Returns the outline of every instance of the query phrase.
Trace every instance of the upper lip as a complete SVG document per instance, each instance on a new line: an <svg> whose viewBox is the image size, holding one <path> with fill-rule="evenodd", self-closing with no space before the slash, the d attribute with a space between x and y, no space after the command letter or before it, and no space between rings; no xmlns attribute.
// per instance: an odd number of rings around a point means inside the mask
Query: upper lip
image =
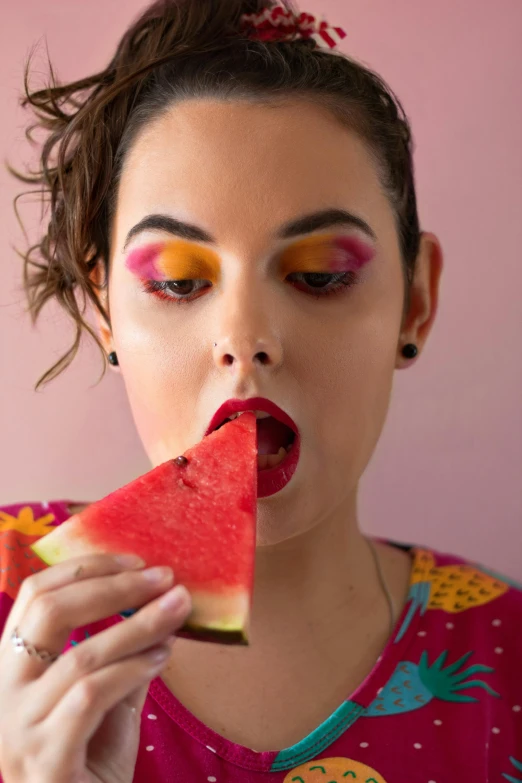
<svg viewBox="0 0 522 783"><path fill-rule="evenodd" d="M273 402L265 398L251 398L246 400L234 399L228 400L218 408L211 421L205 435L208 435L216 429L224 420L236 412L249 411L260 411L265 412L290 428L297 435L299 430L292 418Z"/></svg>

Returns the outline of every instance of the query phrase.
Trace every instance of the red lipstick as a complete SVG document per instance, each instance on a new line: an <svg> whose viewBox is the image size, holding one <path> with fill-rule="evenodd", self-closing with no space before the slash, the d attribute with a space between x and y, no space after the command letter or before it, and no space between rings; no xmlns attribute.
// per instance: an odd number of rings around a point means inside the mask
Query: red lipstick
<svg viewBox="0 0 522 783"><path fill-rule="evenodd" d="M246 411L263 412L284 425L288 428L291 442L286 446L287 454L279 464L270 468L258 469L258 485L257 496L261 498L270 496L278 492L288 484L296 470L300 453L300 436L298 428L292 418L273 402L264 398L251 398L246 400L234 399L228 400L215 413L205 434L206 436L223 424L226 420L235 414ZM258 430L263 425L258 424Z"/></svg>

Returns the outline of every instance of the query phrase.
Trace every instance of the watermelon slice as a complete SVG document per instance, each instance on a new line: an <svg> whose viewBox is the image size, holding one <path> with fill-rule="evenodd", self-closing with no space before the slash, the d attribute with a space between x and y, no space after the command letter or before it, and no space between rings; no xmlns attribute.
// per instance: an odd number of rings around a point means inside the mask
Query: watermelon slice
<svg viewBox="0 0 522 783"><path fill-rule="evenodd" d="M193 611L178 635L187 638L223 643L248 644L248 623L252 598L255 551L255 529L257 490L257 447L255 414L246 412L209 435L179 458L166 462L73 516L31 545L31 549L49 566L86 553L107 552L128 552L140 555L148 566L167 565L173 568L176 583L184 584L191 593ZM137 610L129 609L121 614L126 618Z"/></svg>

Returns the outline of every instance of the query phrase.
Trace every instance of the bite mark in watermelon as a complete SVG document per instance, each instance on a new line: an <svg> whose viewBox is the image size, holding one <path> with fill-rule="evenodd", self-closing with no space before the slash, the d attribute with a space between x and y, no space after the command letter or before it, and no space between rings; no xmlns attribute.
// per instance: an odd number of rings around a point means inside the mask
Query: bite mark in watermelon
<svg viewBox="0 0 522 783"><path fill-rule="evenodd" d="M31 549L49 566L86 553L135 553L144 559L147 566L166 565L173 567L175 582L185 585L191 594L193 610L187 622L177 635L195 639L238 644L248 644L248 624L252 599L256 537L257 465L256 419L253 413L247 412L209 435L185 453L188 464L183 464L183 460L170 460L89 506L31 545ZM121 613L125 618L137 610L131 609Z"/></svg>

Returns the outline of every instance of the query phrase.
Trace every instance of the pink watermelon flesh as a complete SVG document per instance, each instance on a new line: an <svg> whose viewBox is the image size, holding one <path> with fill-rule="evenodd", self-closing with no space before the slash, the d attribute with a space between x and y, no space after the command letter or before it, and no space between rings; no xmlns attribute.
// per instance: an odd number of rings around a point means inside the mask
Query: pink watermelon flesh
<svg viewBox="0 0 522 783"><path fill-rule="evenodd" d="M193 610L185 626L177 632L179 636L223 643L248 644L248 623L252 598L255 550L255 531L257 484L257 451L255 414L245 413L208 436L184 454L189 464L181 466L170 460L88 507L33 544L30 548L49 566L86 553L103 552L131 552L143 557L147 566L166 565L173 567L175 582L184 584L191 591ZM127 618L137 610L130 609L120 614Z"/></svg>

